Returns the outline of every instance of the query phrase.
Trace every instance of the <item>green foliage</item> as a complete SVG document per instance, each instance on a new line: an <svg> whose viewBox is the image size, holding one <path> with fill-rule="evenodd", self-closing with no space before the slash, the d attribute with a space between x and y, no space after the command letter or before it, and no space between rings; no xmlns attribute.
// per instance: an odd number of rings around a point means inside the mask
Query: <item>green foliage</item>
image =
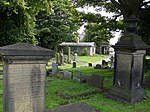
<svg viewBox="0 0 150 112"><path fill-rule="evenodd" d="M106 23L102 22L103 23L99 22L101 23L88 23L86 27L85 34L84 42L85 41L90 41L88 42L92 41L93 43L93 40L96 44L97 45L103 41L108 41L112 36L110 31L108 29L107 31Z"/></svg>
<svg viewBox="0 0 150 112"><path fill-rule="evenodd" d="M150 71L150 59L145 59L145 67L144 65L145 68L146 73L149 69Z"/></svg>
<svg viewBox="0 0 150 112"><path fill-rule="evenodd" d="M140 15L141 22L140 23L139 31L138 32L140 36L142 36L143 41L147 44L150 45L150 29L149 31L150 25L150 7L145 8L147 9L143 9L143 11ZM147 50L147 55L150 55L150 49Z"/></svg>
<svg viewBox="0 0 150 112"><path fill-rule="evenodd" d="M117 20L118 15L115 16L110 18L111 17L106 17L101 15L101 14L97 13L99 14L90 13L80 12L80 17L82 21L82 22L87 23L85 31L85 36L83 41L94 41L96 44L97 45L103 41L108 41L113 37L112 32L113 31L122 30L123 28L123 23L120 19L120 21ZM106 2L105 0L105 2L101 0L97 1L88 1L82 0L82 1L84 1L83 3L85 3L83 6L85 5L90 6L88 5L96 7L95 8L95 10L100 11L105 9L107 13L108 12L112 12L120 15L118 11L117 9L116 11L116 9L111 2ZM78 3L80 1L81 1L81 0L75 2L77 2L76 3L81 5L82 4Z"/></svg>
<svg viewBox="0 0 150 112"><path fill-rule="evenodd" d="M74 6L71 5L70 1L66 0L53 0L53 5L52 10L53 10L50 16L48 15L43 11L39 12L37 17L37 21L36 28L37 29L36 38L38 40L38 44L43 47L51 48L57 50L58 44L59 44L64 41L75 41L75 40L77 36L77 30L79 27L78 22L75 21L78 21L78 14Z"/></svg>
<svg viewBox="0 0 150 112"><path fill-rule="evenodd" d="M88 52L87 48L84 48L82 52L79 54L82 56L88 56Z"/></svg>
<svg viewBox="0 0 150 112"><path fill-rule="evenodd" d="M24 42L35 43L34 33L35 21L36 21L35 16L39 11L40 10L44 10L48 12L49 14L51 11L51 1L49 0L42 0L44 1L38 0L34 0L30 1L24 0L15 0L11 1L7 0L1 0L0 3L0 38L0 46L6 45L8 44L12 44L20 42Z"/></svg>

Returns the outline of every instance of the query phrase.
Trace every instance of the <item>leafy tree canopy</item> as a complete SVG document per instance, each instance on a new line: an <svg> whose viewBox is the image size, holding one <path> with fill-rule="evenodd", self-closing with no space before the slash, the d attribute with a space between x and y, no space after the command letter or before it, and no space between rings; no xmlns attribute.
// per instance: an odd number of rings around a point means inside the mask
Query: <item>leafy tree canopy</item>
<svg viewBox="0 0 150 112"><path fill-rule="evenodd" d="M51 1L49 0L0 0L0 37L0 46L17 43L18 42L24 42L35 43L34 34L35 20L36 22L35 16L40 10L44 10L48 13L52 12L51 11Z"/></svg>
<svg viewBox="0 0 150 112"><path fill-rule="evenodd" d="M37 31L36 37L38 41L40 46L50 48L57 50L58 45L63 41L75 41L77 36L77 31L79 27L80 21L79 23L78 13L75 8L70 2L69 0L53 0L53 5L52 10L53 10L50 16L45 14L45 12L43 11L39 12L37 18L37 23L36 27Z"/></svg>
<svg viewBox="0 0 150 112"><path fill-rule="evenodd" d="M108 28L114 29L123 29L123 25L119 24L124 22L121 21L116 21L117 17L123 15L123 16L125 20L129 18L132 15L134 15L138 17L142 20L140 27L140 34L143 36L144 40L147 40L149 33L148 28L149 23L148 18L150 12L148 11L146 11L149 7L150 0L72 0L72 3L77 7L93 6L99 11L104 8L105 8L106 12L115 12L115 13L114 17L110 18L106 18L102 17L100 21L103 21L103 24L105 24L107 23ZM91 19L92 18L90 15L90 22L92 20L94 23L95 19ZM112 25L116 24L117 22L116 28L113 27ZM96 28L101 24L98 23ZM92 27L94 26L92 25L88 25ZM112 23L112 21L114 22L116 23ZM95 32L99 32L98 30ZM87 17L89 15L88 13ZM105 21L106 19L106 23ZM99 27L98 29L100 29Z"/></svg>

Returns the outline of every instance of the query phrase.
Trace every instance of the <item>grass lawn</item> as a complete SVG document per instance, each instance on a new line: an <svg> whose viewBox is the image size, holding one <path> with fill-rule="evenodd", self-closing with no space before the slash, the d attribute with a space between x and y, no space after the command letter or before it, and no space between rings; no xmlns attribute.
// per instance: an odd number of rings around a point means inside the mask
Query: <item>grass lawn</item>
<svg viewBox="0 0 150 112"><path fill-rule="evenodd" d="M3 112L3 84L1 79L0 82L0 112Z"/></svg>
<svg viewBox="0 0 150 112"><path fill-rule="evenodd" d="M88 104L101 112L150 112L150 88L145 88L148 98L145 99L138 103L130 105L131 104L124 103L117 101L112 100L105 98L104 94L99 92L99 93L96 94L83 97L76 97L72 99L68 100L66 100L61 97L57 95L57 92L63 92L67 95L71 95L78 94L84 92L92 91L93 90L97 90L97 88L95 87L93 87L87 84L82 84L76 81L52 77L47 77L46 80L46 100L45 98L46 104L46 108L48 109L71 103L78 102L84 102ZM74 71L79 70L83 73L86 74L95 74L105 76L113 76L113 71L108 69L95 69L92 67L87 67L73 68L66 66L63 68ZM0 112L3 112L3 89L2 80L0 80ZM112 86L112 78L106 78L104 82L104 87L108 89ZM101 60L99 56L97 56L99 60L97 61L100 61ZM148 75L149 75L150 71L149 71L145 74ZM82 58L82 61L87 58L85 57L86 58ZM94 62L95 62L94 58L93 61Z"/></svg>
<svg viewBox="0 0 150 112"><path fill-rule="evenodd" d="M107 57L107 55L99 55L97 54L93 56L78 56L78 61L76 65L77 67L84 66L89 63L97 62L102 60L103 59ZM73 67L72 66L72 64L64 63L64 65L60 66L59 65L59 69L64 69ZM51 65L52 61L56 60L55 59L51 59L53 60L50 60L49 65ZM52 67L50 66L48 67L46 68L49 69Z"/></svg>
<svg viewBox="0 0 150 112"><path fill-rule="evenodd" d="M149 108L150 102L150 98L144 100L139 103L132 105L115 101L105 98L103 94L101 93L84 97L80 97L69 100L65 100L61 97L57 96L56 93L58 91L62 91L66 94L72 94L79 93L83 92L93 90L97 89L86 84L82 84L72 80L61 79L57 78L48 77L47 79L46 92L46 108L58 107L58 106L70 103L77 102L81 101L86 103L98 110L99 110L102 112L150 112L150 106ZM150 95L150 89L147 88L146 91L148 95L149 97Z"/></svg>
<svg viewBox="0 0 150 112"><path fill-rule="evenodd" d="M75 71L79 70L80 71L84 74L95 74L103 76L109 76L113 74L113 71L108 69L93 69L93 67L81 67L79 68L68 68L68 70Z"/></svg>
<svg viewBox="0 0 150 112"><path fill-rule="evenodd" d="M150 112L150 106L149 108L150 102L150 98L143 100L139 103L132 105L111 100L104 97L103 93L99 93L92 95L87 96L85 97L81 97L75 98L68 100L66 100L56 94L58 91L62 91L66 94L69 95L76 94L97 89L97 88L90 86L86 84L82 84L78 82L71 80L64 79L52 77L47 77L46 80L46 106L47 110L48 108L59 107L57 106L68 104L68 103L79 102L81 101L86 103L98 110L99 110L102 112ZM2 112L3 99L2 96L2 81L0 81L0 92L1 90L0 97L0 112ZM147 95L150 96L150 88L146 88ZM104 85L111 82L108 81L106 81ZM107 70L103 70L106 72ZM110 71L108 70L108 74ZM111 80L110 78L109 80Z"/></svg>

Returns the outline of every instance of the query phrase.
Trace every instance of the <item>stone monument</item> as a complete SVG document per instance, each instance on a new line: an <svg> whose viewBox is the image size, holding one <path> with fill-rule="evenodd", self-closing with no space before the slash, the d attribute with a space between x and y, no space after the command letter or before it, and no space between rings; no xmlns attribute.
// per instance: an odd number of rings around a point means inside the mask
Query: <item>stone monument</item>
<svg viewBox="0 0 150 112"><path fill-rule="evenodd" d="M45 112L45 85L46 67L46 63L48 59L52 58L53 55L54 57L54 52L48 49L47 49L29 44L27 44L21 43L23 44L18 44L1 47L0 48L0 53L2 56L4 64L3 70L4 70L3 80L4 84L4 112Z"/></svg>
<svg viewBox="0 0 150 112"><path fill-rule="evenodd" d="M56 63L52 63L52 75L56 75L58 71L58 64Z"/></svg>
<svg viewBox="0 0 150 112"><path fill-rule="evenodd" d="M114 77L113 86L109 92L106 96L113 99L119 100L125 102L134 103L142 99L146 96L146 94L143 88L143 80L144 62L144 58L146 51L147 46L136 33L137 23L138 20L137 19L135 16L131 16L125 23L126 23L126 32L121 40L114 46L115 50L115 66Z"/></svg>

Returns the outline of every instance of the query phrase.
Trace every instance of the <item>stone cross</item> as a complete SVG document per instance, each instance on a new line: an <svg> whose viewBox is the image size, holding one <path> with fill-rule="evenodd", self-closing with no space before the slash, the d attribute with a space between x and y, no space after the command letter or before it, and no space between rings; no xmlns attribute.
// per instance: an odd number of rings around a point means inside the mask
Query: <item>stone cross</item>
<svg viewBox="0 0 150 112"><path fill-rule="evenodd" d="M52 58L53 55L54 57L54 52L48 49L47 49L29 44L14 44L16 45L12 45L1 47L0 48L0 53L2 56L4 64L3 71L4 71L3 75L4 89L4 112L45 112L45 85L46 67L46 63L48 59Z"/></svg>

